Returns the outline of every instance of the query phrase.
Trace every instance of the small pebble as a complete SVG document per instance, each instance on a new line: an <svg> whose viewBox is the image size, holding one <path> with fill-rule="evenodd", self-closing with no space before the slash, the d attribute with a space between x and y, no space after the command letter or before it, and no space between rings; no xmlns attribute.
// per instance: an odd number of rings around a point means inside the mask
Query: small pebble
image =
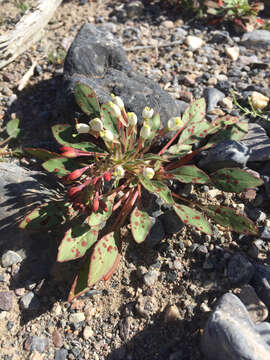
<svg viewBox="0 0 270 360"><path fill-rule="evenodd" d="M38 297L33 292L29 292L23 296L20 300L20 305L23 310L35 310L39 309L40 305L40 302Z"/></svg>
<svg viewBox="0 0 270 360"><path fill-rule="evenodd" d="M186 40L186 44L188 45L190 50L193 51L195 51L202 47L202 46L204 42L201 38L194 36L187 36Z"/></svg>
<svg viewBox="0 0 270 360"><path fill-rule="evenodd" d="M265 108L268 104L269 102L269 98L260 93L256 91L252 91L250 99L251 99L251 102L254 108L257 109L261 110Z"/></svg>
<svg viewBox="0 0 270 360"><path fill-rule="evenodd" d="M87 340L92 336L93 336L94 333L91 327L89 326L85 326L84 330L83 331L83 337L86 341Z"/></svg>
<svg viewBox="0 0 270 360"><path fill-rule="evenodd" d="M165 310L164 313L164 321L166 322L170 322L182 319L178 308L176 305L168 305Z"/></svg>
<svg viewBox="0 0 270 360"><path fill-rule="evenodd" d="M11 250L8 251L2 255L1 262L2 260L2 266L5 268L21 262L22 260L21 256L15 252Z"/></svg>
<svg viewBox="0 0 270 360"><path fill-rule="evenodd" d="M71 314L70 313L69 320L72 324L73 323L77 323L81 322L85 320L85 316L84 313L80 312Z"/></svg>
<svg viewBox="0 0 270 360"><path fill-rule="evenodd" d="M145 284L146 285L150 287L154 285L158 279L159 273L159 272L155 270L150 270L152 271L149 271L145 274L143 276L143 280Z"/></svg>
<svg viewBox="0 0 270 360"><path fill-rule="evenodd" d="M14 295L12 291L0 291L0 310L5 311L11 311L13 307L14 299Z"/></svg>
<svg viewBox="0 0 270 360"><path fill-rule="evenodd" d="M235 47L226 47L225 50L226 55L232 59L234 61L236 61L239 57L239 53L240 55L239 47L237 46L233 46Z"/></svg>

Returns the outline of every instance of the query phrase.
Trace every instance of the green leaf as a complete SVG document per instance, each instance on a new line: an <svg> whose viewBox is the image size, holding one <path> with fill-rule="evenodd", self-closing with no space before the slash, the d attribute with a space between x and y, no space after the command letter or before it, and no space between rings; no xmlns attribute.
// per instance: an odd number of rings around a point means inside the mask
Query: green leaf
<svg viewBox="0 0 270 360"><path fill-rule="evenodd" d="M221 130L210 138L205 148L209 147L226 140L236 140L234 141L241 140L248 132L248 122L240 122L238 123L233 125L223 130Z"/></svg>
<svg viewBox="0 0 270 360"><path fill-rule="evenodd" d="M131 214L130 219L131 229L134 240L138 243L142 243L146 238L151 228L151 221L149 216L146 211L140 210L139 210L136 206Z"/></svg>
<svg viewBox="0 0 270 360"><path fill-rule="evenodd" d="M56 158L54 158L48 160L42 164L43 168L49 172L53 172L57 174L57 176L61 177L66 175L70 173L78 168L78 163L72 159L60 157Z"/></svg>
<svg viewBox="0 0 270 360"><path fill-rule="evenodd" d="M195 100L185 111L182 118L183 123L185 126L200 122L204 120L206 111L206 105L205 100L204 98L200 98L202 99Z"/></svg>
<svg viewBox="0 0 270 360"><path fill-rule="evenodd" d="M68 301L70 302L76 298L82 295L88 290L89 290L88 283L88 278L91 256L88 256L85 262L82 267L79 271L78 275L76 276L72 285L72 287L69 294Z"/></svg>
<svg viewBox="0 0 270 360"><path fill-rule="evenodd" d="M89 217L89 218L88 222L90 227L96 226L101 224L105 221L110 217L112 213L112 209L115 195L113 193L113 196L111 196L106 200L104 199L103 201L105 202L108 209L107 211L103 211L99 210L95 213L93 212Z"/></svg>
<svg viewBox="0 0 270 360"><path fill-rule="evenodd" d="M100 239L96 244L92 253L89 271L88 284L89 287L93 286L95 283L105 277L110 271L113 267L119 255L118 250L118 246L119 240L117 234L113 232L111 232Z"/></svg>
<svg viewBox="0 0 270 360"><path fill-rule="evenodd" d="M148 120L148 123L153 132L156 133L160 128L161 123L160 120L160 114L158 113L156 113L152 118Z"/></svg>
<svg viewBox="0 0 270 360"><path fill-rule="evenodd" d="M178 168L177 168L169 173L173 175L174 179L176 179L184 183L195 183L202 184L211 183L211 181L207 174L198 168L194 165L184 165Z"/></svg>
<svg viewBox="0 0 270 360"><path fill-rule="evenodd" d="M101 107L100 114L104 127L106 130L110 130L115 136L117 139L119 136L119 135L117 131L117 118L112 115L111 108L108 104L103 104Z"/></svg>
<svg viewBox="0 0 270 360"><path fill-rule="evenodd" d="M145 161L159 160L163 162L167 162L168 161L164 156L160 156L155 154L148 153L144 155L142 160Z"/></svg>
<svg viewBox="0 0 270 360"><path fill-rule="evenodd" d="M168 204L173 205L174 203L174 201L171 195L171 191L170 190L166 185L161 182L153 180L152 181L147 178L140 175L139 178L141 184L142 184L144 188L150 192L155 194L161 198L162 200Z"/></svg>
<svg viewBox="0 0 270 360"><path fill-rule="evenodd" d="M63 221L67 216L68 204L58 201L59 202L51 202L47 204L42 205L36 208L24 217L24 219L20 222L19 226L21 229L34 230L46 229L51 228L63 222Z"/></svg>
<svg viewBox="0 0 270 360"><path fill-rule="evenodd" d="M62 156L58 154L41 148L24 148L24 152L25 151L30 154L36 157L37 158L45 161L54 158L60 157Z"/></svg>
<svg viewBox="0 0 270 360"><path fill-rule="evenodd" d="M173 145L168 148L168 151L170 155L170 158L174 158L177 157L177 158L184 155L189 152L192 148L192 145L187 145L185 144L181 145L175 144L177 145Z"/></svg>
<svg viewBox="0 0 270 360"><path fill-rule="evenodd" d="M198 142L202 139L206 137L208 135L211 124L206 121L202 121L198 123L193 123L185 128L181 133L178 141L178 145L187 144L192 144Z"/></svg>
<svg viewBox="0 0 270 360"><path fill-rule="evenodd" d="M227 207L216 205L209 205L204 208L204 212L210 217L214 219L217 223L225 227L230 230L240 233L250 234L254 234L254 235L258 234L258 230L254 224L250 219L243 215L238 214L234 209Z"/></svg>
<svg viewBox="0 0 270 360"><path fill-rule="evenodd" d="M175 205L174 208L175 212L184 223L195 227L199 230L207 234L211 235L212 231L209 223L200 212L196 210L185 205L180 204L182 205Z"/></svg>
<svg viewBox="0 0 270 360"><path fill-rule="evenodd" d="M236 168L224 168L226 169L221 169L211 174L210 175L212 181L217 188L228 192L234 192L239 193L251 188L262 185L263 181L259 178L246 171L242 169Z"/></svg>
<svg viewBox="0 0 270 360"><path fill-rule="evenodd" d="M104 152L104 151L94 144L89 141L85 142L78 142L78 137L79 139L81 135L77 135L75 138L73 135L73 130L71 125L63 124L53 125L52 130L53 134L55 138L58 143L65 146L69 146L80 150L90 151L97 152Z"/></svg>
<svg viewBox="0 0 270 360"><path fill-rule="evenodd" d="M10 138L15 138L19 135L20 131L19 124L19 120L20 119L16 118L9 121L6 126L6 130Z"/></svg>
<svg viewBox="0 0 270 360"><path fill-rule="evenodd" d="M86 224L80 224L66 231L64 238L62 240L60 245L58 249L57 262L63 262L81 258L86 252L97 240L99 231L99 227L91 228Z"/></svg>
<svg viewBox="0 0 270 360"><path fill-rule="evenodd" d="M88 85L78 82L75 87L74 91L74 95L77 103L81 109L85 114L90 115L94 113L98 113L100 109L96 94L93 89L88 86Z"/></svg>

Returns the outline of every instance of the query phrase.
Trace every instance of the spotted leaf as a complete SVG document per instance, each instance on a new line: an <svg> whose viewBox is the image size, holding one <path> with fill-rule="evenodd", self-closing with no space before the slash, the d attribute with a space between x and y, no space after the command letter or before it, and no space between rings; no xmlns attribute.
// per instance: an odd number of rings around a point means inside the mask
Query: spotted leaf
<svg viewBox="0 0 270 360"><path fill-rule="evenodd" d="M49 172L54 172L57 176L61 177L66 175L75 170L78 168L78 163L77 163L72 159L60 157L52 159L50 159L45 162L42 164L43 168Z"/></svg>
<svg viewBox="0 0 270 360"><path fill-rule="evenodd" d="M118 250L118 246L119 240L117 234L113 232L111 232L100 239L96 244L92 253L91 258L89 270L88 282L88 286L90 287L103 278L110 272L114 265L117 260L119 254Z"/></svg>
<svg viewBox="0 0 270 360"><path fill-rule="evenodd" d="M210 183L211 181L207 174L198 168L194 165L185 165L178 168L177 168L169 173L173 175L174 179L178 180L184 183L192 183L203 184Z"/></svg>
<svg viewBox="0 0 270 360"><path fill-rule="evenodd" d="M59 157L61 157L62 156L58 154L54 152L53 152L40 148L24 148L24 152L25 151L30 154L36 157L37 158L45 161L51 159Z"/></svg>
<svg viewBox="0 0 270 360"><path fill-rule="evenodd" d="M197 142L206 137L210 128L210 124L206 121L202 121L198 123L193 123L186 127L181 133L178 141L178 145L187 144L192 144Z"/></svg>
<svg viewBox="0 0 270 360"><path fill-rule="evenodd" d="M146 211L140 210L136 207L135 207L130 217L131 229L134 240L138 243L142 243L146 238L150 230L152 224L149 216Z"/></svg>
<svg viewBox="0 0 270 360"><path fill-rule="evenodd" d="M111 216L112 212L112 208L114 200L115 194L112 195L114 196L110 196L105 202L105 198L104 201L107 207L107 211L103 210L103 211L99 209L96 213L93 212L89 217L88 223L90 227L95 226L102 224L105 221Z"/></svg>
<svg viewBox="0 0 270 360"><path fill-rule="evenodd" d="M209 223L200 212L196 210L185 205L180 204L182 205L176 205L175 204L174 209L176 213L183 222L188 225L196 227L199 230L207 234L211 235L212 231Z"/></svg>
<svg viewBox="0 0 270 360"><path fill-rule="evenodd" d="M189 125L203 121L205 117L206 107L205 99L204 98L200 98L202 99L195 100L185 111L182 118L183 123L185 126Z"/></svg>
<svg viewBox="0 0 270 360"><path fill-rule="evenodd" d="M111 107L107 104L103 104L101 107L100 114L104 127L106 130L110 130L114 135L117 139L118 138L117 125L117 118L112 114Z"/></svg>
<svg viewBox="0 0 270 360"><path fill-rule="evenodd" d="M66 231L64 238L62 240L60 245L58 249L57 262L63 262L81 258L86 252L97 240L99 232L100 227L95 227L91 228L85 223L76 226Z"/></svg>
<svg viewBox="0 0 270 360"><path fill-rule="evenodd" d="M78 275L75 278L71 289L68 297L68 301L70 301L70 302L76 298L82 295L89 290L88 283L88 278L91 256L88 256L86 260L83 265L79 271Z"/></svg>
<svg viewBox="0 0 270 360"><path fill-rule="evenodd" d="M100 109L96 94L93 89L88 86L88 85L79 82L75 85L74 94L77 103L81 109L85 114L90 115L94 113L98 113Z"/></svg>
<svg viewBox="0 0 270 360"><path fill-rule="evenodd" d="M216 134L212 136L211 137L208 142L205 148L210 147L216 144L226 140L236 140L234 141L240 140L247 134L248 130L248 123L246 122L240 122L238 123L233 125L228 127L228 128L221 130Z"/></svg>
<svg viewBox="0 0 270 360"><path fill-rule="evenodd" d="M234 168L230 168L226 169L221 169L211 174L210 176L213 182L217 188L223 190L223 191L239 193L247 190L254 187L260 186L264 183L261 179L242 169Z"/></svg>
<svg viewBox="0 0 270 360"><path fill-rule="evenodd" d="M256 235L258 232L257 228L251 220L245 216L237 213L237 211L231 208L217 205L208 205L204 210L205 214L212 218L219 224L225 227L230 230L232 230L239 233L252 234Z"/></svg>

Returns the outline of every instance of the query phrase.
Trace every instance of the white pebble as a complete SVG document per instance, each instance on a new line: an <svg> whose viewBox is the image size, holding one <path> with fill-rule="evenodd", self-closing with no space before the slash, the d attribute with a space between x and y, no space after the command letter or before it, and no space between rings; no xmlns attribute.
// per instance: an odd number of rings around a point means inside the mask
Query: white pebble
<svg viewBox="0 0 270 360"><path fill-rule="evenodd" d="M201 38L194 36L187 36L186 41L187 45L189 46L190 50L194 51L202 47L202 46L204 42Z"/></svg>
<svg viewBox="0 0 270 360"><path fill-rule="evenodd" d="M239 54L240 54L238 46L233 46L235 47L226 47L225 50L226 55L231 58L231 60L235 61L239 58Z"/></svg>

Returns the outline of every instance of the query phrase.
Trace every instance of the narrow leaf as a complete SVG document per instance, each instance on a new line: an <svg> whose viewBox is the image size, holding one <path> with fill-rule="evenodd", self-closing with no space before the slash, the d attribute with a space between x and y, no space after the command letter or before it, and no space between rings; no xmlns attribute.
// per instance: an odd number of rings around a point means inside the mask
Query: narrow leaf
<svg viewBox="0 0 270 360"><path fill-rule="evenodd" d="M185 205L180 204L182 205L175 205L174 208L175 212L184 223L195 227L199 230L207 234L211 235L212 231L209 223L200 212L196 210Z"/></svg>
<svg viewBox="0 0 270 360"><path fill-rule="evenodd" d="M215 172L210 175L211 179L217 188L223 190L223 191L240 193L241 192L246 191L251 188L262 185L263 181L259 178L246 171L242 169L236 168L228 168L224 169L221 169Z"/></svg>
<svg viewBox="0 0 270 360"><path fill-rule="evenodd" d="M130 217L131 229L134 240L138 243L142 243L146 238L150 230L151 226L151 221L149 216L146 211L140 210L136 207L135 207Z"/></svg>
<svg viewBox="0 0 270 360"><path fill-rule="evenodd" d="M211 183L211 181L207 174L198 168L194 165L184 165L171 171L170 174L172 174L174 178L184 183L195 183L202 184Z"/></svg>
<svg viewBox="0 0 270 360"><path fill-rule="evenodd" d="M49 172L53 172L57 174L57 176L61 177L66 175L75 170L78 168L78 163L72 159L60 157L56 158L54 158L48 160L42 164L43 168Z"/></svg>
<svg viewBox="0 0 270 360"><path fill-rule="evenodd" d="M99 105L96 94L93 89L88 86L88 85L78 82L75 87L74 91L74 95L77 103L83 112L88 115L99 112Z"/></svg>
<svg viewBox="0 0 270 360"><path fill-rule="evenodd" d="M99 231L99 227L91 228L85 223L76 226L68 230L65 234L58 249L57 262L63 262L81 258L86 252L97 240Z"/></svg>
<svg viewBox="0 0 270 360"><path fill-rule="evenodd" d="M104 127L106 130L110 130L114 135L114 136L118 138L117 125L117 119L112 114L110 106L107 104L103 104L101 107L100 114Z"/></svg>
<svg viewBox="0 0 270 360"><path fill-rule="evenodd" d="M254 224L250 219L243 215L238 214L234 209L227 207L216 205L209 205L204 208L204 212L210 217L214 219L217 223L225 227L230 230L240 233L250 234L254 234L254 235L258 234L258 230Z"/></svg>
<svg viewBox="0 0 270 360"><path fill-rule="evenodd" d="M45 161L54 158L60 157L62 156L57 153L53 152L40 148L24 148L24 152L25 151L30 154L36 157L37 158Z"/></svg>
<svg viewBox="0 0 270 360"><path fill-rule="evenodd" d="M171 195L171 191L170 190L166 185L161 182L152 180L152 181L145 177L141 176L139 176L140 183L142 184L144 188L150 192L155 194L168 204L173 205L174 203L174 201Z"/></svg>
<svg viewBox="0 0 270 360"><path fill-rule="evenodd" d="M19 120L20 119L16 118L9 121L6 126L6 130L9 136L13 138L15 138L19 135L20 131L19 124Z"/></svg>
<svg viewBox="0 0 270 360"><path fill-rule="evenodd" d="M88 284L89 287L93 286L95 283L105 277L108 272L112 269L119 254L118 251L118 245L119 239L116 233L111 232L100 239L96 244L92 253L89 271Z"/></svg>

